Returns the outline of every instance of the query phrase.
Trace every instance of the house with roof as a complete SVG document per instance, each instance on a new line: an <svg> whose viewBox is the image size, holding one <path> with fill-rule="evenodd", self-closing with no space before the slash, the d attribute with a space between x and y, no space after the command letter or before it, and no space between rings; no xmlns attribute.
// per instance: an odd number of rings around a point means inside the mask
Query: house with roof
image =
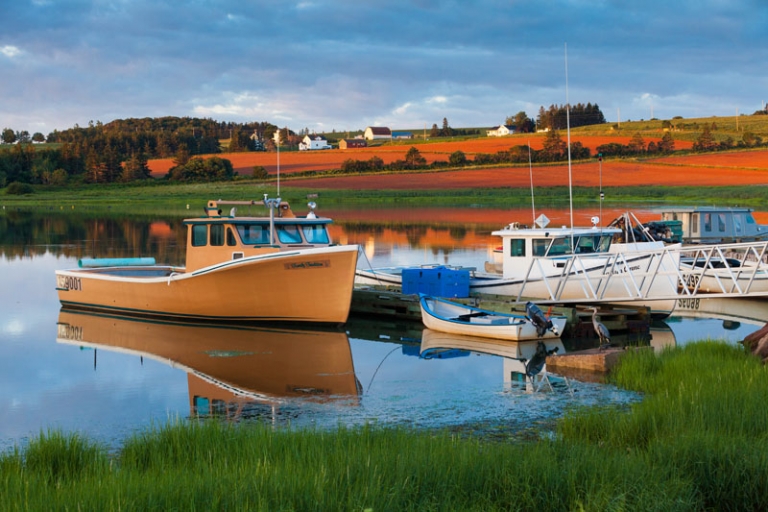
<svg viewBox="0 0 768 512"><path fill-rule="evenodd" d="M352 139L343 139L339 141L339 149L343 149L364 148L368 146L366 140L359 138Z"/></svg>
<svg viewBox="0 0 768 512"><path fill-rule="evenodd" d="M514 134L516 130L516 126L512 125L500 125L487 130L487 136L497 136L497 137L509 135Z"/></svg>
<svg viewBox="0 0 768 512"><path fill-rule="evenodd" d="M332 149L332 145L328 144L327 139L319 135L306 135L303 139L299 146L299 150L303 151L305 150Z"/></svg>
<svg viewBox="0 0 768 512"><path fill-rule="evenodd" d="M367 127L364 133L364 137L366 140L385 139L392 139L392 131L387 127Z"/></svg>

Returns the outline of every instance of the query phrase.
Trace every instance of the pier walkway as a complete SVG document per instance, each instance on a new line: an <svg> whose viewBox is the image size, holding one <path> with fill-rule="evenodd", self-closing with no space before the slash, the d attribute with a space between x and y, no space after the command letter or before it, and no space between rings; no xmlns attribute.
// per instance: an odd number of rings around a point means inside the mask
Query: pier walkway
<svg viewBox="0 0 768 512"><path fill-rule="evenodd" d="M716 298L740 297L745 298L768 297L768 241L734 244L671 246L661 249L642 252L653 256L639 264L635 261L629 263L628 258L638 253L631 252L573 255L559 261L560 273L552 276L553 259L541 258L533 260L527 275L549 275L549 277L523 280L517 299L519 301L532 294L526 292L535 281L539 289L543 280L548 297L538 297L537 304L557 303L561 304L688 299L699 297ZM574 289L582 291L574 295ZM563 295L567 288L568 296ZM660 289L668 291L660 293Z"/></svg>

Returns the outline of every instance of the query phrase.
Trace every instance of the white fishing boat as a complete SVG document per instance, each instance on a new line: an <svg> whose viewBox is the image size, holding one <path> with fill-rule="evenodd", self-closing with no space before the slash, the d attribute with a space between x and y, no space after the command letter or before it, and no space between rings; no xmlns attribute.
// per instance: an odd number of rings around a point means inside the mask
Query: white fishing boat
<svg viewBox="0 0 768 512"><path fill-rule="evenodd" d="M739 207L695 206L687 207L665 208L660 211L661 219L647 224L660 225L668 228L678 241L687 244L713 244L751 242L768 240L768 225L758 224L754 218L752 208Z"/></svg>
<svg viewBox="0 0 768 512"><path fill-rule="evenodd" d="M674 310L678 284L679 253L667 250L670 246L661 241L637 241L616 243L613 238L623 232L619 229L599 227L597 218L593 218L593 226L580 228L549 228L543 215L538 226L533 228L514 223L492 233L503 240L498 256L499 273L466 269L469 274L469 292L509 296L517 300L524 298L552 301L597 301L649 306L654 317L665 318ZM403 270L411 267L388 267L373 269L356 269L356 284L401 286Z"/></svg>
<svg viewBox="0 0 768 512"><path fill-rule="evenodd" d="M683 257L680 264L683 271L688 289L706 293L729 293L746 294L752 292L768 292L768 265L754 261L743 261L737 258L727 257L706 258L698 256Z"/></svg>
<svg viewBox="0 0 768 512"><path fill-rule="evenodd" d="M438 331L449 333L515 341L559 338L566 326L566 317L562 316L548 317L550 328L537 325L533 319L520 314L494 312L431 296L421 295L420 302L422 321L427 328Z"/></svg>

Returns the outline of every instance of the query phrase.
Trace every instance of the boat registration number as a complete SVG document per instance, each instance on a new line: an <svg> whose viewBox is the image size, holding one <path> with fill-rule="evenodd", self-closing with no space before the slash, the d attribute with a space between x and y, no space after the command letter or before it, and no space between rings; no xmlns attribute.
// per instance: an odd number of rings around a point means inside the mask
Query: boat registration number
<svg viewBox="0 0 768 512"><path fill-rule="evenodd" d="M678 306L682 309L687 309L698 310L700 305L700 298L684 298L682 299L678 299Z"/></svg>
<svg viewBox="0 0 768 512"><path fill-rule="evenodd" d="M59 338L68 340L77 341L83 341L83 327L79 326L75 326L68 324L58 324L57 329Z"/></svg>
<svg viewBox="0 0 768 512"><path fill-rule="evenodd" d="M81 278L77 277L69 276L61 276L57 276L57 288L67 290L77 291L81 291L82 287Z"/></svg>

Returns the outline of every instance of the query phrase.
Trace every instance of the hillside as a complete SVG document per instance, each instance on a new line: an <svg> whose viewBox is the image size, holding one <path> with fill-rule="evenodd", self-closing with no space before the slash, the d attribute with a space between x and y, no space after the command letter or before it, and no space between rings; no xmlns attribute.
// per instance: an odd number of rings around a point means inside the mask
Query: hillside
<svg viewBox="0 0 768 512"><path fill-rule="evenodd" d="M429 164L436 161L447 161L451 153L462 150L470 160L480 153L492 154L518 146L530 145L535 150L541 150L546 135L542 133L518 134L505 137L479 137L419 139L386 142L362 149L310 151L304 152L280 150L280 175L306 171L321 171L338 169L346 159L367 160L375 156L381 158L386 165L402 158L411 147L416 147ZM667 131L673 136L676 155L668 158L673 159L684 153L688 153L706 125L710 129L713 139L718 142L729 140L736 146L749 134L768 143L768 115L753 115L751 116L639 121L605 124L582 127L571 130L571 143L579 142L595 155L599 146L611 143L627 145L636 134L640 134L646 144L650 142L658 143ZM218 155L231 161L235 170L241 175L252 175L254 165L263 167L271 174L277 174L277 156L275 152L258 152L254 153L226 153ZM154 177L164 176L173 164L173 158L149 160L149 166ZM728 158L722 153L705 153L710 157ZM567 134L561 132L561 137L565 138ZM672 161L668 161L669 165L677 165Z"/></svg>

